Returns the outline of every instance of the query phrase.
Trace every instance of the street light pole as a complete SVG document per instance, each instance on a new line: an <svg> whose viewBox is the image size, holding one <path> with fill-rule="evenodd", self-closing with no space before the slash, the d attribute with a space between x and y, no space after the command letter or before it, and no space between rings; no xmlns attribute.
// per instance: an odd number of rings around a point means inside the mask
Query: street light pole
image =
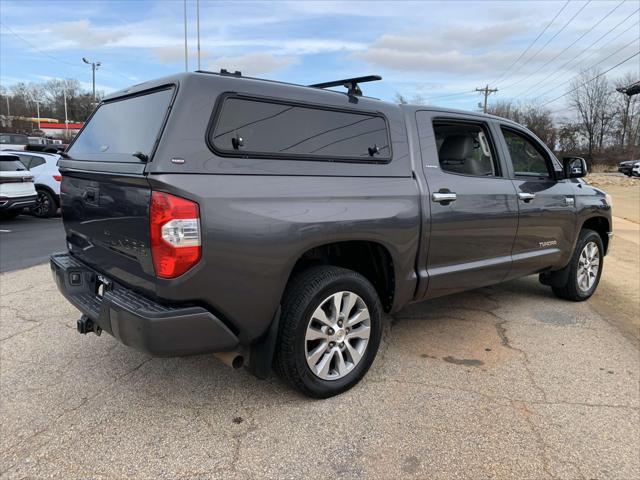
<svg viewBox="0 0 640 480"><path fill-rule="evenodd" d="M95 77L95 73L97 69L101 66L101 62L93 62L89 61L86 57L83 57L82 59L84 63L91 65L92 69L92 75L93 97L93 103L95 107L96 102L96 98Z"/></svg>

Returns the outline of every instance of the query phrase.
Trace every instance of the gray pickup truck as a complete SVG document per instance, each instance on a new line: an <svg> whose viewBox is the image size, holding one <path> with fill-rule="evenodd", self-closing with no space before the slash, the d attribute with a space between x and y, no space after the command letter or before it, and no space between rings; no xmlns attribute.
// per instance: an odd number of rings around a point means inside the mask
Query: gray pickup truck
<svg viewBox="0 0 640 480"><path fill-rule="evenodd" d="M359 85L378 76L303 86L222 73L194 72L143 83L111 95L101 103L58 164L62 174L61 197L68 252L51 256L51 269L61 293L82 312L77 329L82 333L106 331L126 345L157 355L215 354L234 367L246 366L255 376L266 377L272 367L295 387L312 397L328 397L344 391L360 381L372 363L380 343L382 312L394 312L410 303L536 274L560 298L577 301L588 299L597 287L611 235L611 202L609 196L579 179L587 173L584 160L572 157L560 163L549 148L524 127L498 117L424 106L396 105L363 96ZM347 93L327 90L336 86L348 87Z"/></svg>

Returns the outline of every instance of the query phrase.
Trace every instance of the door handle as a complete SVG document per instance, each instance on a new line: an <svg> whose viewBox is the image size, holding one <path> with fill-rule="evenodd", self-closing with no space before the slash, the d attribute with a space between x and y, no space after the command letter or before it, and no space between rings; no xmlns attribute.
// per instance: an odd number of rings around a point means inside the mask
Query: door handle
<svg viewBox="0 0 640 480"><path fill-rule="evenodd" d="M519 192L518 195L519 199L523 201L528 203L529 202L535 198L535 194L533 193L523 192Z"/></svg>
<svg viewBox="0 0 640 480"><path fill-rule="evenodd" d="M437 192L432 194L432 200L435 202L444 203L446 204L450 202L454 201L458 198L457 197L456 193L452 192Z"/></svg>

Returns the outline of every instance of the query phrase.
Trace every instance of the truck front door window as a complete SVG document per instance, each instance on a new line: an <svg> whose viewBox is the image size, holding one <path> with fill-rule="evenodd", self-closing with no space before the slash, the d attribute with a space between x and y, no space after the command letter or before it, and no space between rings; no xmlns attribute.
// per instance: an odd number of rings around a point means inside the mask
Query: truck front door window
<svg viewBox="0 0 640 480"><path fill-rule="evenodd" d="M503 129L503 133L512 162L515 175L520 176L550 178L548 163L546 159L536 146L528 139L521 135L511 131Z"/></svg>

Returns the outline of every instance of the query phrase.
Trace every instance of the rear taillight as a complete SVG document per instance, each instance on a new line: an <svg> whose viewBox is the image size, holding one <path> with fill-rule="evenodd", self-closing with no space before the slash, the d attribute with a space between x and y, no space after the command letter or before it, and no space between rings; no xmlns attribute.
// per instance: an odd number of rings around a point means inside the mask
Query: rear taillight
<svg viewBox="0 0 640 480"><path fill-rule="evenodd" d="M201 254L199 208L197 203L167 193L154 191L151 196L150 213L150 228L151 250L156 276L163 278L174 278L182 274L191 268L199 261Z"/></svg>
<svg viewBox="0 0 640 480"><path fill-rule="evenodd" d="M53 175L53 179L56 181L60 182L62 178L62 176L60 175Z"/></svg>

